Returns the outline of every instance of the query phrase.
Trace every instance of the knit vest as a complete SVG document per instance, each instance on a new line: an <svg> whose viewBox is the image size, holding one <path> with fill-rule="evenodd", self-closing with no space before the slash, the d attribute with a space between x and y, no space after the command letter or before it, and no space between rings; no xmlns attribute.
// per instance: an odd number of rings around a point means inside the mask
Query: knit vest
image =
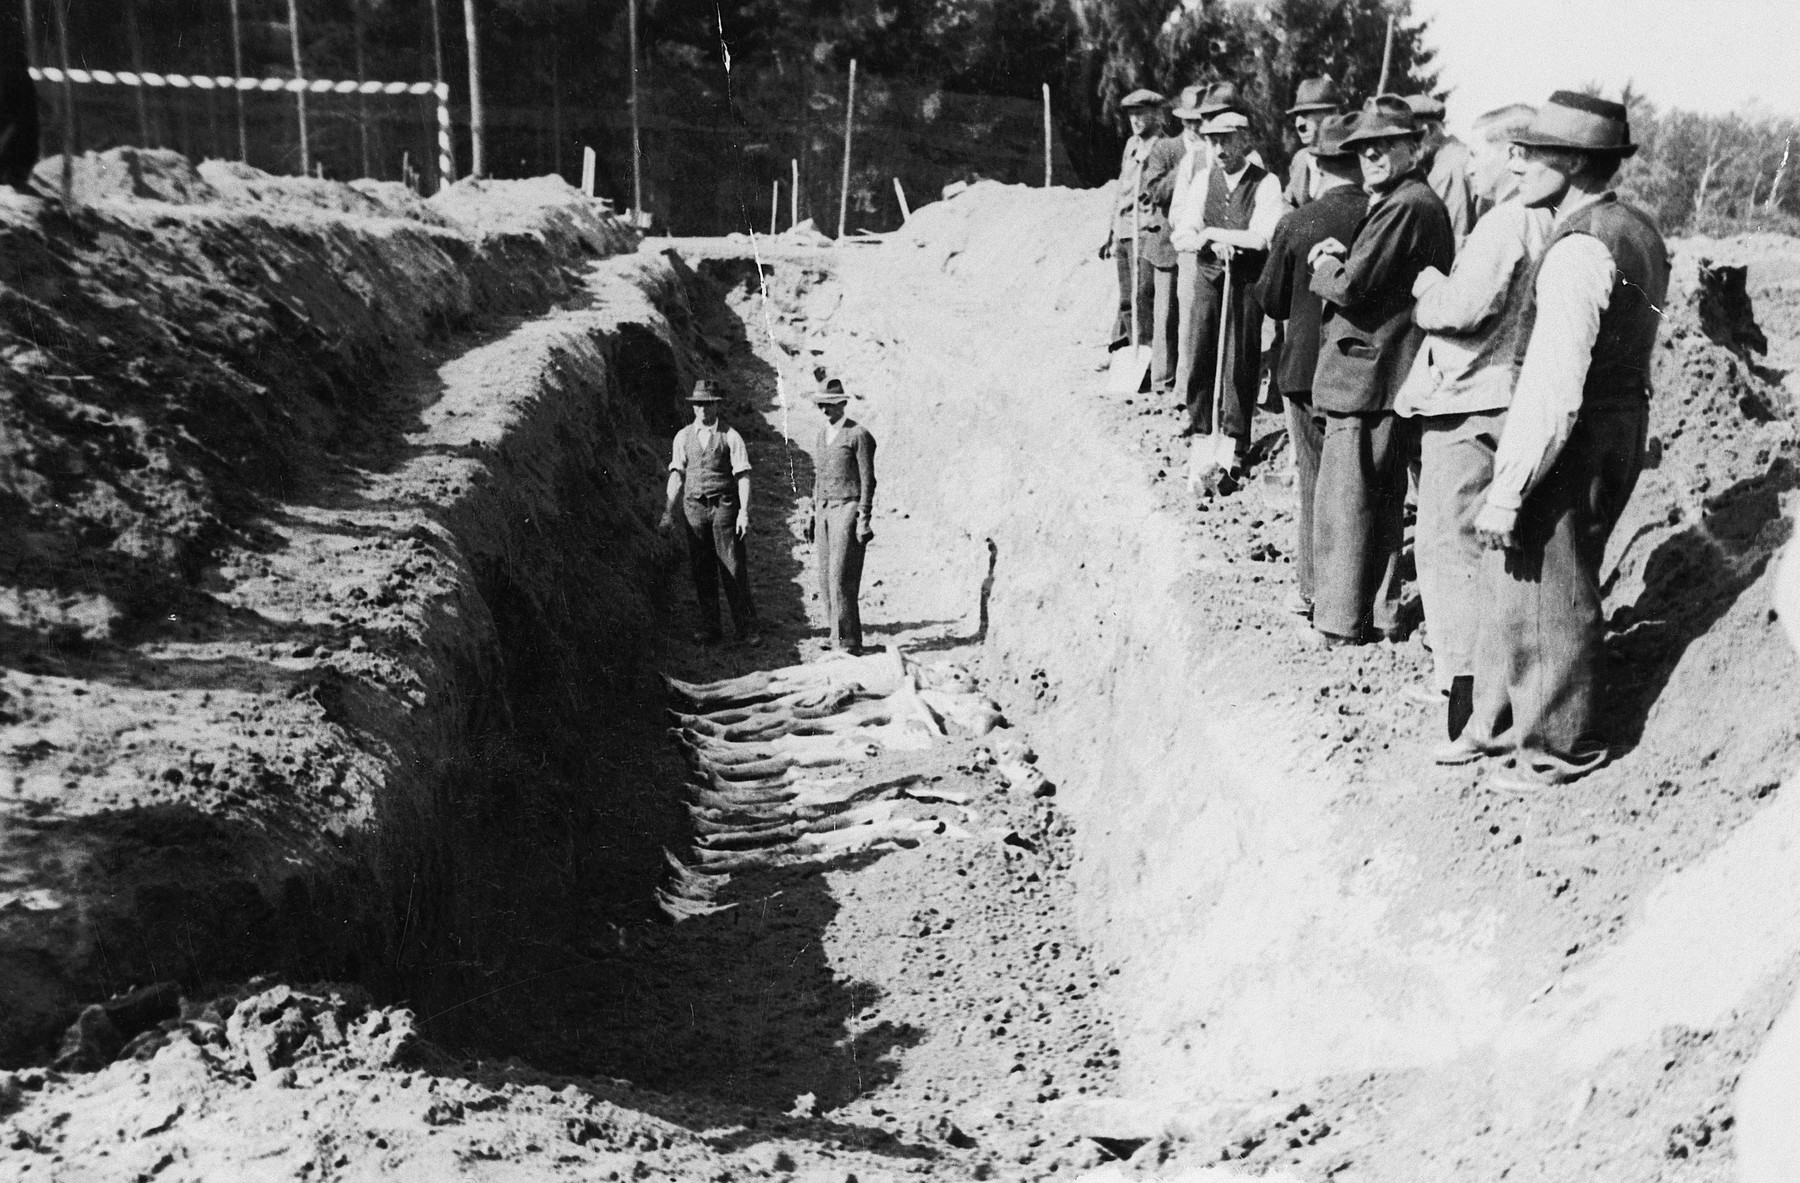
<svg viewBox="0 0 1800 1183"><path fill-rule="evenodd" d="M683 480L684 497L690 499L735 492L735 479L732 473L732 462L724 425L720 424L709 434L711 442L706 442L697 428L689 427L684 450L686 461Z"/></svg>
<svg viewBox="0 0 1800 1183"><path fill-rule="evenodd" d="M1228 230L1248 230L1253 213L1257 189L1267 172L1253 163L1248 163L1235 190L1229 190L1226 175L1216 166L1211 170L1203 212L1203 225ZM1233 281L1256 278L1260 273L1267 252L1240 250L1235 251L1233 265Z"/></svg>
<svg viewBox="0 0 1800 1183"><path fill-rule="evenodd" d="M1670 270L1667 248L1659 231L1647 215L1609 193L1570 216L1552 235L1544 258L1560 239L1582 233L1598 239L1614 261L1615 279L1609 301L1603 312L1583 391L1583 408L1601 409L1641 405L1650 395L1651 356L1662 317ZM1527 338L1521 336L1521 356ZM1535 273L1531 290L1536 293Z"/></svg>

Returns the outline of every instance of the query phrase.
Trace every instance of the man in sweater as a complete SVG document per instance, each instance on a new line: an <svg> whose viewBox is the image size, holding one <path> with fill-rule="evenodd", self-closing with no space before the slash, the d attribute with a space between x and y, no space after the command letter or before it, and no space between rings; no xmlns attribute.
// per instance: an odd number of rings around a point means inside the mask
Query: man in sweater
<svg viewBox="0 0 1800 1183"><path fill-rule="evenodd" d="M1109 233L1099 252L1101 259L1114 259L1118 278L1119 304L1109 349L1115 350L1132 345L1153 345L1156 303L1155 268L1147 256L1145 240L1167 232L1152 198L1162 184L1173 185L1166 177L1180 158L1180 146L1163 135L1165 98L1157 92L1139 88L1121 102L1133 132L1123 149L1118 187L1109 217ZM1136 289L1137 325L1132 325L1134 285Z"/></svg>
<svg viewBox="0 0 1800 1183"><path fill-rule="evenodd" d="M674 527L676 506L681 506L691 574L702 623L693 638L699 644L713 644L721 640L719 590L722 581L737 635L747 646L761 643L750 585L745 540L750 524L751 466L743 436L720 419L721 396L711 381L698 381L687 401L694 409L694 421L682 428L674 440L666 490L666 507L658 527L666 534Z"/></svg>
<svg viewBox="0 0 1800 1183"><path fill-rule="evenodd" d="M1178 299L1192 312L1184 317L1176 372L1176 394L1185 400L1190 420L1182 435L1211 434L1214 427L1213 397L1221 327L1225 335L1223 396L1216 415L1219 431L1233 439L1235 453L1241 457L1248 445L1261 357L1261 311L1248 294L1262 270L1271 236L1284 211L1277 180L1249 159L1248 119L1233 110L1210 117L1200 129L1212 148L1213 164L1202 185L1198 178L1185 189L1181 206L1171 209L1171 240L1178 253ZM1227 268L1231 276L1229 300L1225 296Z"/></svg>
<svg viewBox="0 0 1800 1183"><path fill-rule="evenodd" d="M1317 365L1322 302L1310 289L1311 271L1308 259L1313 247L1328 239L1351 240L1366 210L1367 199L1360 186L1358 159L1342 144L1351 127L1345 116L1332 114L1321 119L1311 152L1316 175L1309 202L1281 218L1272 237L1269 257L1253 295L1266 316L1284 323L1281 350L1273 380L1285 400L1298 477L1296 570L1298 586L1286 605L1298 614L1310 615L1314 596L1313 537L1314 500L1324 422L1313 404L1312 388Z"/></svg>
<svg viewBox="0 0 1800 1183"><path fill-rule="evenodd" d="M1448 275L1430 266L1414 281L1414 323L1427 334L1394 410L1415 424L1419 441L1418 515L1414 550L1434 661L1433 701L1448 697L1448 738L1457 739L1472 709L1477 630L1482 608L1478 592L1482 553L1473 525L1492 476L1494 455L1517 374L1518 357L1528 330L1531 279L1549 238L1551 212L1528 207L1516 198L1516 182L1507 170L1504 188L1483 193L1495 205L1475 226ZM1514 106L1480 118L1474 127L1478 155L1506 157L1512 136L1524 131L1535 112Z"/></svg>
<svg viewBox="0 0 1800 1183"><path fill-rule="evenodd" d="M1446 209L1417 172L1418 132L1405 102L1380 96L1366 104L1344 144L1357 152L1369 205L1350 245L1329 238L1311 250L1311 288L1326 304L1312 395L1325 420L1315 505L1314 566L1316 583L1313 622L1329 644L1357 644L1367 639L1370 629L1391 639L1401 631L1398 565L1409 454L1408 438L1392 408L1412 364L1422 335L1412 322L1412 283L1427 266L1448 272L1454 256L1453 234Z"/></svg>
<svg viewBox="0 0 1800 1183"><path fill-rule="evenodd" d="M848 396L840 380L833 378L814 399L827 420L815 440L812 456L814 466L813 517L807 529L808 540L815 544L821 601L830 629L829 647L861 653L862 635L858 603L861 573L866 546L873 537L872 506L876 483L874 468L875 440L865 427L846 417Z"/></svg>
<svg viewBox="0 0 1800 1183"><path fill-rule="evenodd" d="M1300 145L1290 161L1288 179L1283 196L1289 207L1295 209L1302 207L1316 195L1319 184L1319 170L1314 166L1316 142L1321 124L1326 118L1342 112L1343 104L1334 82L1328 77L1304 79L1298 86L1294 105L1285 113L1292 119L1295 133Z"/></svg>
<svg viewBox="0 0 1800 1183"><path fill-rule="evenodd" d="M1646 439L1651 359L1670 277L1667 247L1649 215L1621 201L1610 187L1621 161L1634 153L1624 106L1584 94L1559 90L1513 141L1523 150L1513 163L1525 204L1555 212L1550 241L1532 283L1532 328L1495 462L1494 477L1473 527L1488 553L1483 572L1484 621L1477 662L1474 714L1460 742L1472 753L1516 749L1517 768L1499 778L1499 786L1526 791L1573 780L1602 765L1611 754L1599 735L1605 628L1599 574L1608 539L1635 485Z"/></svg>
<svg viewBox="0 0 1800 1183"><path fill-rule="evenodd" d="M1448 135L1444 127L1446 108L1442 101L1429 95L1418 94L1407 97L1406 101L1421 129L1421 158L1419 164L1429 186L1443 201L1450 216L1457 248L1460 250L1475 221L1475 201L1470 189L1468 173L1470 154L1466 146L1454 136Z"/></svg>

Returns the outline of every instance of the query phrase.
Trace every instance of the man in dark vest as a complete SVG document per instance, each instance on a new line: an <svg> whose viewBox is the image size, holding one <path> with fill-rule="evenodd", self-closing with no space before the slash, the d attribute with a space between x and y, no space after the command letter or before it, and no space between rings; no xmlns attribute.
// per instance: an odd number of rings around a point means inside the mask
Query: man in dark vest
<svg viewBox="0 0 1800 1183"><path fill-rule="evenodd" d="M1478 649L1474 715L1463 735L1471 752L1517 751L1516 769L1500 777L1504 787L1527 790L1570 781L1604 764L1610 753L1599 735L1605 630L1599 574L1608 539L1638 479L1646 437L1651 359L1670 277L1667 247L1649 215L1620 200L1610 187L1621 161L1634 153L1624 106L1583 94L1559 90L1514 140L1523 150L1513 163L1524 203L1556 211L1549 244L1535 273L1531 329L1484 504L1473 526L1489 553L1483 570L1485 610Z"/></svg>
<svg viewBox="0 0 1800 1183"><path fill-rule="evenodd" d="M862 635L858 602L865 547L873 539L872 506L876 483L874 467L875 440L865 427L846 416L848 396L841 381L833 377L813 400L827 418L811 449L814 468L813 515L807 527L807 540L815 544L821 601L830 629L829 647L860 654Z"/></svg>
<svg viewBox="0 0 1800 1183"><path fill-rule="evenodd" d="M1316 245L1328 239L1352 240L1367 207L1356 156L1342 144L1351 127L1345 116L1333 114L1321 119L1311 152L1316 178L1312 183L1313 198L1281 219L1274 233L1267 262L1254 294L1265 315L1285 323L1281 351L1274 375L1275 388L1285 397L1298 477L1296 587L1286 607L1300 615L1310 615L1314 595L1313 544L1313 506L1323 434L1323 418L1314 408L1312 390L1317 363L1323 306L1320 298L1310 290L1311 269L1307 259Z"/></svg>
<svg viewBox="0 0 1800 1183"><path fill-rule="evenodd" d="M720 419L721 396L710 381L700 380L687 400L694 410L694 421L681 429L674 440L666 490L666 504L659 528L666 533L673 528L677 504L681 506L693 583L702 623L694 638L700 644L711 644L721 640L719 586L722 581L738 638L749 646L761 643L750 585L745 542L750 523L751 466L743 436Z"/></svg>
<svg viewBox="0 0 1800 1183"><path fill-rule="evenodd" d="M1413 363L1422 334L1412 322L1414 280L1427 266L1448 272L1454 257L1453 233L1446 208L1417 171L1418 131L1405 101L1381 96L1366 103L1344 144L1357 152L1369 205L1350 245L1331 238L1313 247L1311 290L1326 302L1312 397L1326 419L1314 511L1315 628L1332 644L1355 644L1369 639L1370 631L1392 638L1401 630L1398 566L1410 450L1407 434L1394 413L1395 398Z"/></svg>
<svg viewBox="0 0 1800 1183"><path fill-rule="evenodd" d="M1240 458L1248 444L1261 356L1261 313L1248 291L1260 276L1271 236L1284 211L1278 181L1249 159L1248 119L1234 111L1225 111L1207 120L1201 131L1213 150L1213 166L1204 183L1188 185L1181 208L1171 210L1172 242L1178 253L1178 301L1192 313L1183 315L1175 391L1186 403L1190 420L1182 435L1210 434L1213 429L1213 396L1220 327L1225 330L1223 399L1218 414L1220 432L1232 438ZM1229 303L1225 297L1227 267L1232 280Z"/></svg>
<svg viewBox="0 0 1800 1183"><path fill-rule="evenodd" d="M1328 77L1303 79L1298 86L1294 104L1286 113L1291 120L1300 145L1290 161L1287 184L1284 190L1284 198L1291 209L1298 209L1313 198L1319 182L1319 172L1315 165L1317 139L1322 122L1328 117L1342 112L1343 104L1334 82Z"/></svg>

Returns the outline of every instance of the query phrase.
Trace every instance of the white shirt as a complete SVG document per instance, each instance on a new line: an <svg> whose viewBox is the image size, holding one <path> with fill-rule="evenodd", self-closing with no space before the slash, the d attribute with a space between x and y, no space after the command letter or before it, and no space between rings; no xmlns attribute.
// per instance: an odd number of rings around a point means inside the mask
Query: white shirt
<svg viewBox="0 0 1800 1183"><path fill-rule="evenodd" d="M1617 271L1607 247L1591 235L1573 234L1556 241L1545 255L1535 284L1535 319L1495 461L1495 473L1485 500L1493 507L1516 512L1560 456L1576 422L1602 314L1609 305ZM1558 213L1558 226L1579 210L1600 199L1596 195Z"/></svg>
<svg viewBox="0 0 1800 1183"><path fill-rule="evenodd" d="M1195 251L1199 249L1198 232L1204 225L1204 207L1210 191L1211 173L1206 172L1203 183L1190 183L1184 195L1178 178L1177 201L1185 196L1180 213L1171 205L1172 244L1179 251ZM1253 196L1252 212L1246 232L1260 241L1257 249L1267 249L1276 225L1286 211L1279 181L1266 171ZM1227 192L1233 194L1246 176L1251 160L1234 173L1224 174ZM1189 158L1184 160L1184 170L1190 167Z"/></svg>

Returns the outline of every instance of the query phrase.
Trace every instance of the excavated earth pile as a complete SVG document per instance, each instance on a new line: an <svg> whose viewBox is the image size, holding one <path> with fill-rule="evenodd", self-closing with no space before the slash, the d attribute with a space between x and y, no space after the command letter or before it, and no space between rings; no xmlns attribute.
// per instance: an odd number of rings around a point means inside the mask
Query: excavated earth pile
<svg viewBox="0 0 1800 1183"><path fill-rule="evenodd" d="M1724 1180L1756 1150L1738 1095L1800 974L1793 658L1769 612L1765 569L1791 532L1800 245L1777 237L1684 244L1657 370L1650 464L1607 560L1617 762L1569 790L1525 801L1426 759L1442 722L1407 693L1430 669L1421 639L1327 652L1286 612L1294 523L1284 435L1269 421L1249 480L1211 499L1190 490L1174 407L1107 393L1095 367L1112 310L1112 268L1092 258L1105 195L977 184L876 245L630 239L558 181L461 186L427 203L388 187L321 185L130 153L80 162L82 213L23 202L5 209L6 425L0 815L0 985L11 1074L0 1076L0 1178L1053 1177ZM717 380L757 466L749 549L765 645L701 649L676 553L652 531L683 381ZM879 440L880 488L862 599L870 655L828 655L804 525L816 415L800 396L829 369Z"/></svg>

